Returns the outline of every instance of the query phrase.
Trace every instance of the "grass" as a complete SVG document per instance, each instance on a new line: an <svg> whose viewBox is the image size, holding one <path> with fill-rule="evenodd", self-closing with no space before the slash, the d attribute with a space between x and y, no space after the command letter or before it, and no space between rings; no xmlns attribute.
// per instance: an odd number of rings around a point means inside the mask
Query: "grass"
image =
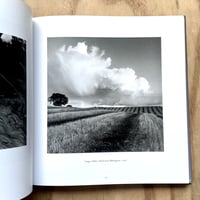
<svg viewBox="0 0 200 200"><path fill-rule="evenodd" d="M136 114L128 112L109 112L103 113L101 109L101 111L93 109L95 110L88 110L72 112L56 113L56 117L54 114L54 119L49 117L49 119L58 121L61 120L61 123L55 124L55 123L48 127L48 153L72 153L95 152L115 152L122 151L120 152L131 151L164 151L163 138L163 124L162 119L158 118L153 114L144 113L140 114ZM68 119L73 119L71 121Z"/></svg>
<svg viewBox="0 0 200 200"><path fill-rule="evenodd" d="M24 125L24 121L22 117L21 118L17 115L19 114L14 113L12 108L13 107L9 106L0 105L0 149L5 149L9 148L18 147L26 144L26 134Z"/></svg>

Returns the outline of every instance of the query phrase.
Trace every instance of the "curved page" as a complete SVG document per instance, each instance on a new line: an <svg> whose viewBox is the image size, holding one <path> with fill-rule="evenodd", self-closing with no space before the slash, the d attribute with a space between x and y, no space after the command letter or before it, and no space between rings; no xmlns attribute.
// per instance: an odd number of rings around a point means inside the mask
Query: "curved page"
<svg viewBox="0 0 200 200"><path fill-rule="evenodd" d="M20 0L1 0L0 3L0 77L0 199L21 199L32 191L32 166L31 135L31 128L30 124L31 118L31 106L30 102L31 98L31 79L32 73L31 69L32 65L31 58L31 33L32 19L30 9Z"/></svg>

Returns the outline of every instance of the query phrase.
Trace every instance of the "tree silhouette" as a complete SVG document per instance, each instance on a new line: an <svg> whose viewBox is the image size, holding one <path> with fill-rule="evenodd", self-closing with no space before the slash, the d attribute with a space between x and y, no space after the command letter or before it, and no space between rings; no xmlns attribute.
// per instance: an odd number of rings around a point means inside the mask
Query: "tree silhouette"
<svg viewBox="0 0 200 200"><path fill-rule="evenodd" d="M66 105L68 102L68 97L67 97L63 94L57 93L53 93L48 99L49 102L52 103L54 104L52 105L59 106Z"/></svg>

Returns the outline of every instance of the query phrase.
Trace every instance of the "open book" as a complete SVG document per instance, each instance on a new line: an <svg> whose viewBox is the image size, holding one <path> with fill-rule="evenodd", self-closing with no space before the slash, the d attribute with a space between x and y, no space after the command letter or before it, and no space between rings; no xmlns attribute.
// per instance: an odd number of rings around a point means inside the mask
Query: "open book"
<svg viewBox="0 0 200 200"><path fill-rule="evenodd" d="M19 199L30 193L33 185L63 186L117 184L140 184L151 183L155 184L184 183L191 183L191 173L189 146L189 134L187 96L187 81L185 20L184 16L124 17L61 16L33 18L29 9L21 0L2 0L0 4L0 130L0 199Z"/></svg>

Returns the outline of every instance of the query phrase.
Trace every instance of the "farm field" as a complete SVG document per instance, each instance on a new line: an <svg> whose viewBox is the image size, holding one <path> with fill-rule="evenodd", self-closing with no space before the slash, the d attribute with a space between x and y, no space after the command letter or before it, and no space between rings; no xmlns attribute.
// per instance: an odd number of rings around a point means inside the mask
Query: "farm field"
<svg viewBox="0 0 200 200"><path fill-rule="evenodd" d="M162 106L151 106L147 107L108 107L80 108L48 107L48 145L47 149L48 153L75 153L98 152L119 152L164 151L162 110Z"/></svg>

